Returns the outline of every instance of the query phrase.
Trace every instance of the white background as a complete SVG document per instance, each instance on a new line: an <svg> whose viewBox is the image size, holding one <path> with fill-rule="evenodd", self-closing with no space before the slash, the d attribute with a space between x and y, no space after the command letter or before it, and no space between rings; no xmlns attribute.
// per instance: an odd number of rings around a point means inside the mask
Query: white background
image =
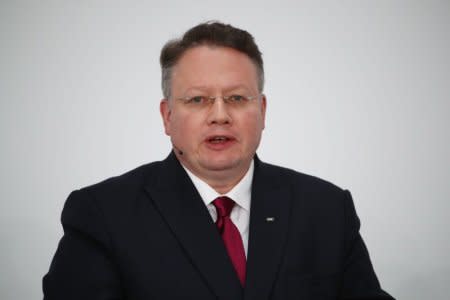
<svg viewBox="0 0 450 300"><path fill-rule="evenodd" d="M351 190L362 224L362 233L369 248L374 265L383 287L398 299L448 299L450 292L449 226L450 192L449 126L450 100L450 4L446 1L331 1L327 2L275 1L171 1L32 1L0 1L0 8L0 274L0 299L42 299L41 278L46 273L62 232L58 217L70 191L121 173L147 162L163 159L169 152L170 144L163 132L158 107L161 96L160 85L159 52L164 43L202 20L218 19L245 29L253 34L263 53L267 78L265 92L268 98L268 118L259 155L263 160L319 176Z"/></svg>

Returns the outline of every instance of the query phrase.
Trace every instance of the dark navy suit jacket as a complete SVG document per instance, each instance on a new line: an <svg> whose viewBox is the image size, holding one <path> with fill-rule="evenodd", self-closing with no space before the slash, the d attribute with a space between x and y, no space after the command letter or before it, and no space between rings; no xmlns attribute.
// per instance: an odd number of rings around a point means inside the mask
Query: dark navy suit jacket
<svg viewBox="0 0 450 300"><path fill-rule="evenodd" d="M241 287L217 230L199 194L173 153L163 161L145 165L123 175L73 192L66 202L61 218L64 232L48 273L43 280L44 299L84 299L127 299L138 300L165 299L222 299L226 300L301 299L394 299L381 289L359 231L360 224L349 192L317 178L261 162L256 156L252 192L246 286Z"/></svg>

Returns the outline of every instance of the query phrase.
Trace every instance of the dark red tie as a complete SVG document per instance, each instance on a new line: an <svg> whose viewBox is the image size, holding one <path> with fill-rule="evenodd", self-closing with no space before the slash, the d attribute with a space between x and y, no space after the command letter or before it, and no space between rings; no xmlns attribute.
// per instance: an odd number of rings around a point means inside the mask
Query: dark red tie
<svg viewBox="0 0 450 300"><path fill-rule="evenodd" d="M213 201L213 203L217 212L217 219L216 224L223 240L226 249L242 285L244 287L246 272L246 259L242 239L239 231L230 218L230 214L235 202L231 199L227 197L219 197Z"/></svg>

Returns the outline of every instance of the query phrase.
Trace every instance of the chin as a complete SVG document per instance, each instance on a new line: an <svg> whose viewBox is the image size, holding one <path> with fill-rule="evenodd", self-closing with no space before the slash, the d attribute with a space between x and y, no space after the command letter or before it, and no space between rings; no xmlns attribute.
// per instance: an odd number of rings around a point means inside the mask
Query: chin
<svg viewBox="0 0 450 300"><path fill-rule="evenodd" d="M216 171L233 169L234 168L240 163L240 160L236 159L211 159L204 162L206 163L203 164L205 168Z"/></svg>

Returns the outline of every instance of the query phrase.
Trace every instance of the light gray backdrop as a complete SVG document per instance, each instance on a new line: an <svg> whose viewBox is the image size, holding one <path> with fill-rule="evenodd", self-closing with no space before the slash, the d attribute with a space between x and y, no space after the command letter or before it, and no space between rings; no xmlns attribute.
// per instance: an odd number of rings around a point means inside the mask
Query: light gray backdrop
<svg viewBox="0 0 450 300"><path fill-rule="evenodd" d="M384 288L400 299L448 299L450 272L449 248L450 168L449 152L450 74L450 5L448 1L331 1L327 2L275 1L208 1L28 1L0 1L0 163L0 299L38 299L42 297L41 278L46 272L62 232L58 219L65 199L72 190L124 172L146 162L162 159L169 153L170 144L163 132L158 107L161 96L158 57L163 43L201 21L218 19L246 29L253 33L263 52L266 68L268 107L267 125L259 152L263 160L322 177L352 191L357 209L362 220L362 233L368 245L377 272Z"/></svg>

